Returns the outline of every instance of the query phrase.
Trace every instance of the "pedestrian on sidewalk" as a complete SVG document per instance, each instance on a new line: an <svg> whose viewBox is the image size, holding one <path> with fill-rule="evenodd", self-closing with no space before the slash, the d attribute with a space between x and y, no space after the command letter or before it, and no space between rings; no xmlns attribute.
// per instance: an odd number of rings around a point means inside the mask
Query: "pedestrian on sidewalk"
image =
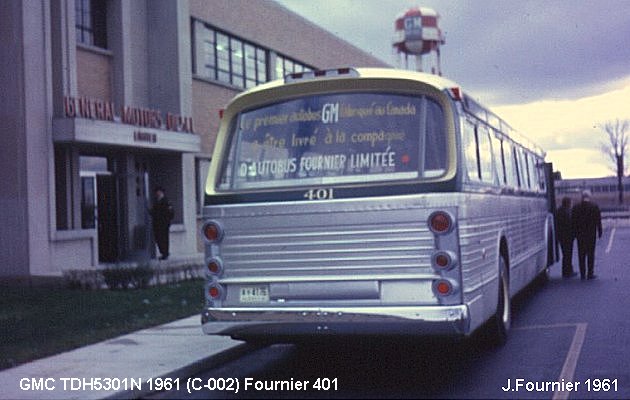
<svg viewBox="0 0 630 400"><path fill-rule="evenodd" d="M152 208L150 212L152 218L154 237L161 255L160 260L166 260L169 256L169 235L170 225L174 217L174 212L173 208L165 194L165 190L161 186L157 186L154 191L155 195L155 200Z"/></svg>
<svg viewBox="0 0 630 400"><path fill-rule="evenodd" d="M595 247L597 237L601 238L602 234L601 214L599 208L595 203L591 201L591 195L590 191L586 190L582 192L582 201L574 206L572 210L572 219L573 227L577 241L580 274L582 279L595 279L594 269Z"/></svg>
<svg viewBox="0 0 630 400"><path fill-rule="evenodd" d="M568 197L564 197L561 202L561 206L556 210L557 234L557 238L560 244L562 255L562 276L565 278L569 278L577 275L572 266L573 246L575 235L571 213L571 199Z"/></svg>

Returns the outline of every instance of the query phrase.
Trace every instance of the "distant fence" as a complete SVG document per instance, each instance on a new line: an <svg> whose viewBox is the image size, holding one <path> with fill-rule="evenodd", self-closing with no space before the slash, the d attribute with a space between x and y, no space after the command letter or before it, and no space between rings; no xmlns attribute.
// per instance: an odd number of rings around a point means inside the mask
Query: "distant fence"
<svg viewBox="0 0 630 400"><path fill-rule="evenodd" d="M601 212L602 219L630 219L630 210L602 210L602 214Z"/></svg>

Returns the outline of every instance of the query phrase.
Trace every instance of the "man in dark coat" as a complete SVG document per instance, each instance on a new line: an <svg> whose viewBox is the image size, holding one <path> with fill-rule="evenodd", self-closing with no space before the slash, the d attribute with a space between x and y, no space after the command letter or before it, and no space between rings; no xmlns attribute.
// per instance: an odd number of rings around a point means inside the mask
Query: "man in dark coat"
<svg viewBox="0 0 630 400"><path fill-rule="evenodd" d="M169 256L169 233L170 225L174 215L174 211L173 208L165 195L165 192L163 188L159 186L155 188L155 201L151 210L151 214L153 222L153 227L154 237L161 255L160 260L166 260Z"/></svg>
<svg viewBox="0 0 630 400"><path fill-rule="evenodd" d="M601 215L599 207L591 201L591 195L589 191L582 191L582 201L573 207L572 212L572 221L577 241L580 274L582 279L594 279L594 260L596 239L596 235L601 239L602 233ZM588 265L588 270L585 269Z"/></svg>
<svg viewBox="0 0 630 400"><path fill-rule="evenodd" d="M573 248L573 244L575 237L571 214L571 199L565 196L562 200L561 205L556 212L557 232L557 236L562 252L562 277L569 278L576 275L573 269L572 262Z"/></svg>

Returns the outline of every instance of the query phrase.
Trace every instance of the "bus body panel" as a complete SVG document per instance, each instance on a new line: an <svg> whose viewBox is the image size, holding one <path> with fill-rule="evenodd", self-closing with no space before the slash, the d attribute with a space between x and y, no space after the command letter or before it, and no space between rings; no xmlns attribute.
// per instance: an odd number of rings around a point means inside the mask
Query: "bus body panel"
<svg viewBox="0 0 630 400"><path fill-rule="evenodd" d="M545 260L547 249L545 232L548 215L545 206L545 198L525 198L509 195L489 196L481 194L467 194L459 209L460 217L458 224L460 237L460 249L463 273L472 279L463 282L463 286L468 288L479 287L480 291L476 292L483 300L484 305L473 310L471 305L471 327L477 327L491 316L495 309L498 295L498 271L501 237L507 242L510 283L510 292L512 296L523 288L546 267Z"/></svg>
<svg viewBox="0 0 630 400"><path fill-rule="evenodd" d="M540 267L538 261L546 249L543 241L528 240L518 232L544 230L546 213L533 211L526 217L514 215L513 209L533 207L532 203L511 195L489 200L485 195L464 193L438 193L382 198L290 203L231 205L206 207L204 218L222 223L226 238L207 257L218 256L229 268L217 282L227 288L226 299L209 310L205 332L256 332L253 317L265 326L285 320L290 313L328 313L330 319L318 315L316 326L307 328L306 318L295 316L297 325L284 322L272 330L277 334L294 335L307 332L317 332L317 324L331 322L349 325L333 312L352 315L352 323L360 333L373 331L364 325L381 324L371 313L400 322L385 329L404 333L425 331L417 320L398 314L401 307L415 308L415 315L422 315L422 309L465 306L460 329L445 317L446 330L433 320L429 331L466 335L483 324L496 308L499 247L496 233L502 231L510 245L511 287L517 292ZM430 256L438 247L459 249L459 260L461 296L456 303L442 305L431 289L432 282L440 277L431 266ZM445 245L449 238L436 238L427 227L428 216L437 209L446 210L456 216L457 227L451 235L452 245ZM240 302L240 288L268 286L269 302L251 304ZM211 319L228 322L220 324ZM347 333L350 326L340 330Z"/></svg>
<svg viewBox="0 0 630 400"><path fill-rule="evenodd" d="M337 324L340 332L404 333L467 334L469 330L467 301L479 296L476 292L458 292L452 296L438 299L432 289L433 282L442 277L432 268L431 255L438 248L450 248L457 252L457 229L437 239L428 227L429 215L437 209L446 210L456 218L458 195L425 194L394 197L268 204L244 204L205 207L204 217L222 225L224 237L220 244L209 246L207 258L219 257L228 268L216 282L227 290L224 299L207 309L207 321L203 330L210 333L255 333L259 323L280 335L294 335L317 332L317 325L321 323ZM268 291L268 299L253 304L240 299L242 290L262 286ZM453 281L457 287L462 287L459 272L455 271ZM466 280L481 281L480 277L466 276ZM313 326L306 322L314 316L317 322ZM294 323L288 323L288 315L294 315ZM385 320L394 324L382 326Z"/></svg>
<svg viewBox="0 0 630 400"><path fill-rule="evenodd" d="M331 282L339 280L350 282L383 281L378 287L386 295L377 297L363 284L355 285L357 297L352 299L351 286L341 293L347 301L360 301L365 304L382 303L402 304L406 303L436 305L437 301L433 295L428 296L423 292L404 294L389 291L386 281L423 280L439 277L431 266L430 254L435 248L435 239L427 224L429 214L439 206L456 214L456 206L447 206L443 195L429 194L379 198L334 200L330 201L263 204L245 204L205 207L204 218L220 222L225 232L225 237L220 244L214 245L210 256L218 256L228 268L218 282L228 284L278 283L275 287L270 287L272 297L284 296L285 300L309 302L288 287L286 282L296 282L295 287L299 288L298 282ZM239 305L229 294L224 305ZM323 299L314 297L317 304ZM302 285L302 290L308 290L307 285ZM451 236L456 239L455 231Z"/></svg>

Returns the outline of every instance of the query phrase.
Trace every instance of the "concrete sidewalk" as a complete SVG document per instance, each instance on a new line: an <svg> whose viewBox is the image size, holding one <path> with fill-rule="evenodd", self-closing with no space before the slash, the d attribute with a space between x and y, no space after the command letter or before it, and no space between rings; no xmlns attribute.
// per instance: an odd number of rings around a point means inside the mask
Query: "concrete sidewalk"
<svg viewBox="0 0 630 400"><path fill-rule="evenodd" d="M143 330L57 355L42 359L0 372L0 399L80 399L135 398L152 392L161 381L155 378L179 378L180 387L186 388L185 378L248 350L249 346L229 338L205 335L201 330L200 317L197 315L156 327Z"/></svg>

